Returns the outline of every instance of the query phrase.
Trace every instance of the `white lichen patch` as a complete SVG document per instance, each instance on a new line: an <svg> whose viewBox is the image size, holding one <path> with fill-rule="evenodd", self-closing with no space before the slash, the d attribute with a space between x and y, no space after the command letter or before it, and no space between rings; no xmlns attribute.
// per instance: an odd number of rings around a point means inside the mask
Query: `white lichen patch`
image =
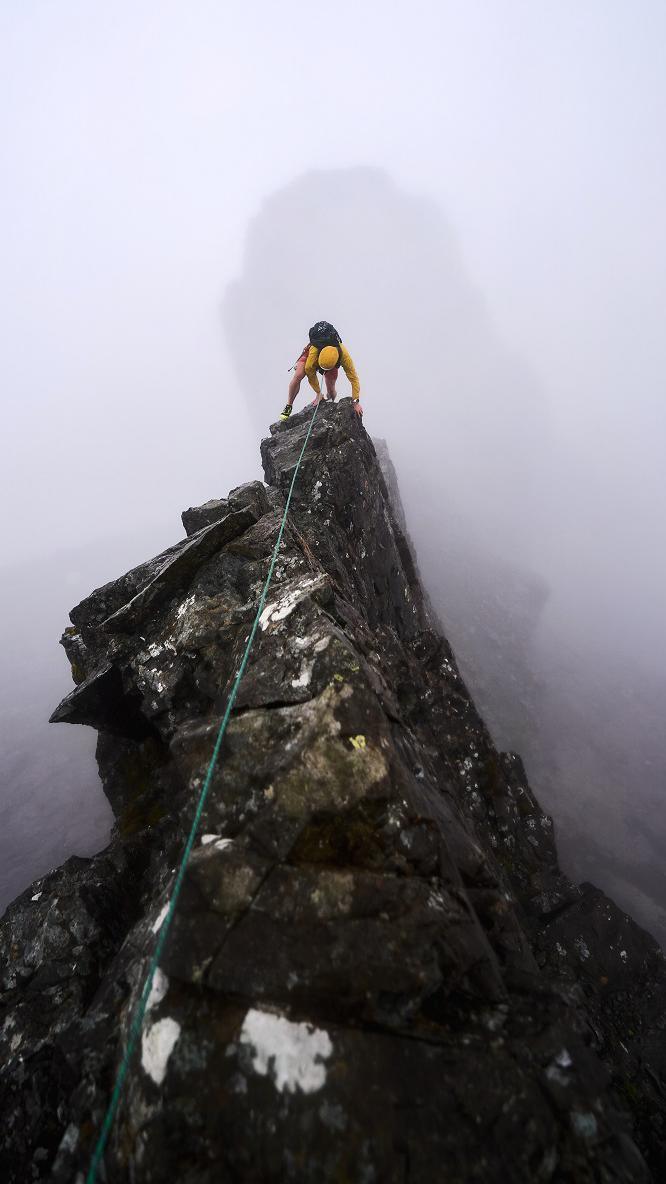
<svg viewBox="0 0 666 1184"><path fill-rule="evenodd" d="M483 1013L486 1027L493 1033L499 1031L503 1027L506 1022L508 1014L508 1006L505 1004L499 1004L494 1008Z"/></svg>
<svg viewBox="0 0 666 1184"><path fill-rule="evenodd" d="M311 680L314 665L314 661L307 661L302 664L300 673L298 678L292 680L291 684L294 689L299 689L307 687Z"/></svg>
<svg viewBox="0 0 666 1184"><path fill-rule="evenodd" d="M551 1081L565 1087L570 1086L570 1078L567 1072L572 1066L572 1059L567 1049L563 1048L548 1066L546 1070L546 1077Z"/></svg>
<svg viewBox="0 0 666 1184"><path fill-rule="evenodd" d="M169 907L168 901L161 910L152 927L152 933L157 935L166 917Z"/></svg>
<svg viewBox="0 0 666 1184"><path fill-rule="evenodd" d="M246 1014L240 1034L240 1043L251 1048L252 1067L262 1076L270 1075L278 1091L313 1093L322 1088L326 1080L325 1062L332 1052L333 1047L328 1032L305 1023L293 1023L283 1016L251 1008Z"/></svg>
<svg viewBox="0 0 666 1184"><path fill-rule="evenodd" d="M36 893L31 897L31 901L35 902L39 900L42 896L42 892L41 891Z"/></svg>
<svg viewBox="0 0 666 1184"><path fill-rule="evenodd" d="M159 695L165 693L166 686L163 680L162 672L158 670L153 670L143 667L140 671L141 680L150 690Z"/></svg>
<svg viewBox="0 0 666 1184"><path fill-rule="evenodd" d="M263 632L270 626L278 624L289 616L300 602L313 590L324 585L327 580L322 575L312 577L306 577L291 585L278 600L266 606L260 617L259 623Z"/></svg>
<svg viewBox="0 0 666 1184"><path fill-rule="evenodd" d="M170 636L158 642L152 642L144 649L139 652L136 657L137 666L142 674L146 676L147 672L145 669L146 663L160 659L163 661L168 659L167 650L174 654L178 652Z"/></svg>
<svg viewBox="0 0 666 1184"><path fill-rule="evenodd" d="M58 1150L70 1154L76 1150L79 1140L79 1129L74 1123L70 1123L67 1127L62 1137Z"/></svg>
<svg viewBox="0 0 666 1184"><path fill-rule="evenodd" d="M181 1031L180 1025L169 1016L158 1021L142 1034L142 1066L145 1072L149 1075L156 1085L161 1085L166 1075L168 1063Z"/></svg>
<svg viewBox="0 0 666 1184"><path fill-rule="evenodd" d="M446 907L446 903L442 892L438 890L431 890L428 897L427 903L427 907L436 911L445 911Z"/></svg>
<svg viewBox="0 0 666 1184"><path fill-rule="evenodd" d="M194 594L189 596L181 603L176 611L176 615L179 620L183 618L193 604L194 604L195 598Z"/></svg>
<svg viewBox="0 0 666 1184"><path fill-rule="evenodd" d="M169 986L169 978L158 966L154 974L149 995L147 1000L146 1007L147 1012L159 1005L167 994Z"/></svg>
<svg viewBox="0 0 666 1184"><path fill-rule="evenodd" d="M402 827L404 823L404 816L400 808L392 804L389 808L388 813L387 821L386 825L387 829L396 829Z"/></svg>
<svg viewBox="0 0 666 1184"><path fill-rule="evenodd" d="M208 833L201 836L201 846L206 846L222 838L222 836L218 834L212 834Z"/></svg>

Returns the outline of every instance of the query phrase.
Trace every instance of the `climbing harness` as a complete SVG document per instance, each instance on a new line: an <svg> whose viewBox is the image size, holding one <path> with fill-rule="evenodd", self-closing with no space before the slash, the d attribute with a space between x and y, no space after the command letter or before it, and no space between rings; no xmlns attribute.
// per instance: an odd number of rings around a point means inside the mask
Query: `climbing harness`
<svg viewBox="0 0 666 1184"><path fill-rule="evenodd" d="M217 734L213 751L198 801L169 902L161 924L138 1005L130 1026L126 1047L115 1082L113 1091L95 1147L86 1178L86 1184L95 1184L97 1173L115 1117L134 1050L141 1031L154 978L173 917L213 776L217 765L222 743L247 663L271 582L287 519L289 509L298 474L311 434L319 405L317 400L314 409L290 485L278 534L254 619Z"/></svg>

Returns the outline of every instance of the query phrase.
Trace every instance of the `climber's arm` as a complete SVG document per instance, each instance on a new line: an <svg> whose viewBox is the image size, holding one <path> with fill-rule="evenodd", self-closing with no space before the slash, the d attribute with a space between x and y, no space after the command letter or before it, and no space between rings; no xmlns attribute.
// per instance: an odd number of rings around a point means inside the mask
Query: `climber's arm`
<svg viewBox="0 0 666 1184"><path fill-rule="evenodd" d="M308 379L310 385L317 395L321 394L317 373L317 364L319 356L319 350L315 347L311 345L305 367L305 373Z"/></svg>

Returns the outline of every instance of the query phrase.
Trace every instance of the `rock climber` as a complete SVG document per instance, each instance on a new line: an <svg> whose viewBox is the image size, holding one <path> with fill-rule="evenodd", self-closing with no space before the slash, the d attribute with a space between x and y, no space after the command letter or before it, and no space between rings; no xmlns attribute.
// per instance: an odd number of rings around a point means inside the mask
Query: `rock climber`
<svg viewBox="0 0 666 1184"><path fill-rule="evenodd" d="M279 419L287 420L290 416L295 399L305 376L318 397L312 403L318 403L324 398L334 401L337 395L336 384L340 365L351 383L354 410L360 417L364 413L360 403L360 383L351 357L335 328L327 321L319 321L309 331L309 342L304 348L294 366L294 374L288 387L288 401ZM324 373L326 394L321 393L316 373Z"/></svg>

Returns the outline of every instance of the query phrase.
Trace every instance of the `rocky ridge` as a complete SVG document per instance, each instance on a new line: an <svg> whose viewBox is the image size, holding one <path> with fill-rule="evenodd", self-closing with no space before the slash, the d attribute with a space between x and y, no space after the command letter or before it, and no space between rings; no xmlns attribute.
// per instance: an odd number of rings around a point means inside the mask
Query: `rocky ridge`
<svg viewBox="0 0 666 1184"><path fill-rule="evenodd" d="M437 1181L643 1181L664 1179L665 968L658 945L592 885L573 885L558 867L552 824L530 791L519 756L496 752L424 596L395 492L391 498L372 441L347 402L321 407L299 477L280 558L150 1001L144 1031L107 1150L103 1180L198 1184L293 1181L431 1184ZM276 427L261 448L267 485L254 482L184 514L185 541L89 596L73 610L63 641L77 683L52 718L97 727L99 770L116 819L110 845L92 860L71 859L16 899L0 923L1 1179L83 1181L228 692L251 624L309 415L305 412Z"/></svg>

